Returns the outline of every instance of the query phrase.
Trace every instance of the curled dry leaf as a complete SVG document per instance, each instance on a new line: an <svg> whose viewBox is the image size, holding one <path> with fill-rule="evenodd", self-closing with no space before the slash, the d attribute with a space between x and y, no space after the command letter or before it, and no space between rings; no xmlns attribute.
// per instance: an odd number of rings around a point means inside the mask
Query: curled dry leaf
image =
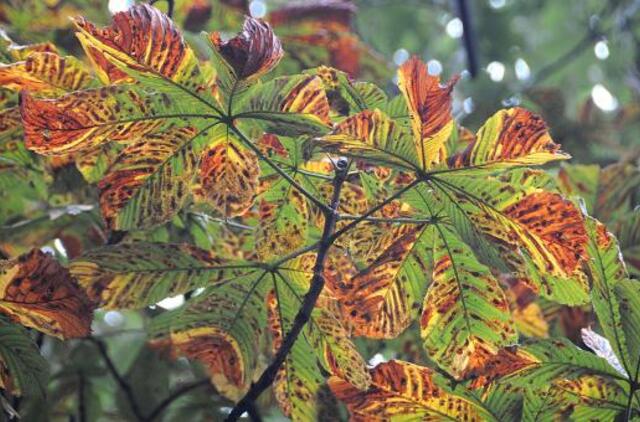
<svg viewBox="0 0 640 422"><path fill-rule="evenodd" d="M221 39L220 33L214 31L210 36L213 46L232 68L237 78L242 79L248 79L257 78L268 72L277 65L284 53L280 42L269 25L261 20L248 17L244 23L242 32L226 42Z"/></svg>

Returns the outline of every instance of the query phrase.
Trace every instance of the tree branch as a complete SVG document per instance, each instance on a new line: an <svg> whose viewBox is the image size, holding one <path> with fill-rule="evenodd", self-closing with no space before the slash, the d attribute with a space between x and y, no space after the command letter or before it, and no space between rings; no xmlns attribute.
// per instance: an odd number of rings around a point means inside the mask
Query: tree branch
<svg viewBox="0 0 640 422"><path fill-rule="evenodd" d="M190 391L205 385L211 386L209 379L203 379L185 385L179 388L172 393L156 406L146 418L146 420L150 422L154 420L162 414L166 409L170 405L176 400L182 396Z"/></svg>
<svg viewBox="0 0 640 422"><path fill-rule="evenodd" d="M252 142L239 130L233 125L229 125L229 128L239 137L241 141L255 153L260 159L268 164L277 173L296 189L311 201L315 205L317 206L324 212L330 211L326 205L303 187L299 183L283 170L268 157L262 153L258 147Z"/></svg>
<svg viewBox="0 0 640 422"><path fill-rule="evenodd" d="M336 172L333 182L333 194L328 210L324 211L325 218L322 236L319 245L310 286L294 319L292 327L284 339L272 362L261 375L257 382L253 383L247 393L236 405L225 421L237 421L240 416L250 408L261 393L272 385L277 373L304 327L309 320L318 298L322 292L325 282L323 274L325 261L328 251L334 240L333 236L337 219L337 211L339 204L340 192L347 175L349 166L346 160L340 159L336 166Z"/></svg>
<svg viewBox="0 0 640 422"><path fill-rule="evenodd" d="M463 44L466 52L468 69L472 78L476 78L478 71L478 61L474 30L471 20L471 15L469 10L469 6L466 0L457 0L457 4L458 14L463 26Z"/></svg>
<svg viewBox="0 0 640 422"><path fill-rule="evenodd" d="M93 343L97 348L106 364L108 369L124 393L137 420L142 421L146 420L135 398L134 392L129 384L119 373L113 362L107 353L107 349L105 343L94 337L88 337L87 339Z"/></svg>
<svg viewBox="0 0 640 422"><path fill-rule="evenodd" d="M85 384L86 382L85 377L82 371L78 371L78 418L80 422L86 422L87 420L86 416L85 389Z"/></svg>

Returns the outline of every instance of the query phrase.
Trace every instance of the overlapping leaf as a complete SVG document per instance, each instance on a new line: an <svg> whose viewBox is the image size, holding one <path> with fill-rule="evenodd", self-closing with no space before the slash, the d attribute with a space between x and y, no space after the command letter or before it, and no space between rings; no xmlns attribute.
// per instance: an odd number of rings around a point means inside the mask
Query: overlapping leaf
<svg viewBox="0 0 640 422"><path fill-rule="evenodd" d="M63 267L50 255L36 249L14 260L0 262L0 311L21 324L60 338L83 337L89 335L93 311L93 306L86 294L67 270Z"/></svg>
<svg viewBox="0 0 640 422"><path fill-rule="evenodd" d="M420 166L411 138L407 131L379 110L366 110L346 119L337 125L330 134L326 135L320 139L326 149L355 157L364 157L372 159L383 164L392 165L407 169L414 169Z"/></svg>
<svg viewBox="0 0 640 422"><path fill-rule="evenodd" d="M30 337L26 329L16 324L12 324L3 317L0 317L0 387L18 397L24 394L33 394L44 398L46 391L46 381L48 373L48 365L45 359L41 356L35 343Z"/></svg>
<svg viewBox="0 0 640 422"><path fill-rule="evenodd" d="M588 300L586 278L581 269L581 263L585 260L587 238L582 215L575 205L558 194L544 190L545 178L541 180L536 172L518 171L509 174L502 178L477 178L443 175L434 179L433 185L441 190L453 204L464 216L463 224L469 224L498 246L501 254L513 268L522 272L527 267L526 274L543 295L557 301L572 304L584 303Z"/></svg>
<svg viewBox="0 0 640 422"><path fill-rule="evenodd" d="M560 151L559 145L555 144L549 134L545 123L540 117L522 108L511 108L513 109L502 110L493 115L478 132L476 138L463 152L449 157L448 161L449 167L461 169L458 173L467 173L474 170L498 170L516 166L539 165L555 160L561 160L570 158L570 156Z"/></svg>
<svg viewBox="0 0 640 422"><path fill-rule="evenodd" d="M133 243L94 249L71 263L70 270L73 275L86 290L92 299L107 309L138 309L155 303L167 297L190 291L196 288L222 284L256 270L251 264L217 257L204 250L185 244Z"/></svg>
<svg viewBox="0 0 640 422"><path fill-rule="evenodd" d="M445 379L431 369L406 362L396 360L380 364L371 370L372 386L366 390L361 390L337 377L330 378L329 384L334 394L345 402L351 414L351 421L365 421L374 419L387 420L403 420L416 419L434 421L459 420L478 420L491 421L496 419L479 403L461 389L453 390L448 387Z"/></svg>
<svg viewBox="0 0 640 422"><path fill-rule="evenodd" d="M319 135L328 131L330 124L329 117L330 107L320 78L312 75L296 75L298 76L279 77L263 84L258 84L251 88L244 96L245 100L240 102L233 110L235 117L239 119L250 119L258 121L266 131L277 135L294 136L307 134L312 135Z"/></svg>
<svg viewBox="0 0 640 422"><path fill-rule="evenodd" d="M437 363L457 378L461 378L467 369L480 365L489 356L495 355L500 347L515 344L517 337L514 324L505 295L497 281L491 274L488 268L478 262L470 249L449 229L437 225L439 236L435 241L433 248L433 275L424 302L421 320L421 332L427 352Z"/></svg>
<svg viewBox="0 0 640 422"><path fill-rule="evenodd" d="M217 140L213 140L204 152L199 171L199 195L217 211L225 217L232 217L244 214L252 205L258 186L259 167L256 155L227 134Z"/></svg>
<svg viewBox="0 0 640 422"><path fill-rule="evenodd" d="M344 307L344 311L352 323L355 334L376 338L393 338L402 332L419 313L420 304L430 280L431 256L434 238L437 234L434 227L429 226L392 227L392 242L370 266L350 277L346 274L338 274L335 280L331 277L327 280L328 286Z"/></svg>

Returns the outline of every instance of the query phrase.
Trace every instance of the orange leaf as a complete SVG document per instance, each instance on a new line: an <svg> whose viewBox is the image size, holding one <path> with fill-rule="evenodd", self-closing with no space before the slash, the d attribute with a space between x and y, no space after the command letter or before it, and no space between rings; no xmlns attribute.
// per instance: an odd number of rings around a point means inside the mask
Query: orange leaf
<svg viewBox="0 0 640 422"><path fill-rule="evenodd" d="M83 337L89 335L93 312L93 307L86 294L79 286L76 280L50 255L44 253L37 249L32 251L14 260L0 262L0 311L22 325L34 328L44 333L61 338Z"/></svg>
<svg viewBox="0 0 640 422"><path fill-rule="evenodd" d="M445 86L441 86L439 77L429 75L426 66L417 56L413 56L400 67L398 73L398 85L406 100L410 114L416 148L423 169L428 168L445 160L447 154L445 144L451 134L453 127L453 121L451 113L451 93L458 77L451 79Z"/></svg>

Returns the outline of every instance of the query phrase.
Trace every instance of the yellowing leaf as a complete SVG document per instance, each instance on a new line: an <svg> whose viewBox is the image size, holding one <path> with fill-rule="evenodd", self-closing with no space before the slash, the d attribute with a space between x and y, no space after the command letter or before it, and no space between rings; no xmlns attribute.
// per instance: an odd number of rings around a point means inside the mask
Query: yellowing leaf
<svg viewBox="0 0 640 422"><path fill-rule="evenodd" d="M0 85L15 91L25 90L43 95L57 95L69 91L76 90L86 87L91 81L91 77L78 60L72 57L62 57L54 53L44 52L30 53L26 60L6 65L0 63Z"/></svg>
<svg viewBox="0 0 640 422"><path fill-rule="evenodd" d="M86 294L79 286L76 280L50 255L35 249L30 252L14 260L0 262L0 312L5 314L15 321L50 335L62 338L84 337L90 334L90 328L93 312L93 307Z"/></svg>
<svg viewBox="0 0 640 422"><path fill-rule="evenodd" d="M224 282L207 288L184 306L157 316L151 321L150 332L154 343L173 347L175 355L184 356L201 361L206 365L214 385L226 397L233 400L239 400L246 391L260 367L260 352L264 344L264 335L267 325L267 319L264 301L267 293L267 282L272 280L265 271L253 268L235 275Z"/></svg>
<svg viewBox="0 0 640 422"><path fill-rule="evenodd" d="M154 95L146 95L141 92L122 86L109 87L74 92L55 99L37 99L29 94L22 94L21 99L21 111L25 132L25 141L28 148L41 154L55 155L74 152L93 147L109 140L122 141L134 139L151 132L169 119L164 108L173 101L166 96Z"/></svg>
<svg viewBox="0 0 640 422"><path fill-rule="evenodd" d="M297 190L284 181L280 180L265 193L260 202L259 209L260 222L256 234L256 250L260 259L267 260L287 254L302 246L306 240L309 224L309 206L304 196Z"/></svg>
<svg viewBox="0 0 640 422"><path fill-rule="evenodd" d="M201 135L194 128L172 128L159 134L149 134L124 148L105 176L98 184L102 214L110 227L117 230L149 227L163 223L171 219L176 212L181 209L189 194L189 190L195 171L197 158L190 147L191 140Z"/></svg>
<svg viewBox="0 0 640 422"><path fill-rule="evenodd" d="M70 268L71 273L87 291L90 297L104 309L139 309L157 302L167 297L190 291L200 287L218 284L253 270L252 265L239 261L232 261L216 257L204 250L184 244L140 243L131 243L95 249L72 261Z"/></svg>
<svg viewBox="0 0 640 422"><path fill-rule="evenodd" d="M173 23L167 16L149 5L142 3L114 15L112 26L99 28L81 16L73 20L78 30L76 34L87 54L91 59L104 83L126 82L130 73L137 78L148 76L154 79L166 80L179 84L187 90L196 92L204 90L204 82L195 55Z"/></svg>
<svg viewBox="0 0 640 422"><path fill-rule="evenodd" d="M462 153L451 156L448 160L449 166L455 168L498 170L516 166L539 165L555 160L561 160L570 158L570 156L560 151L560 146L554 143L549 134L545 123L540 117L522 108L513 108L500 111L493 115L478 132L475 140Z"/></svg>
<svg viewBox="0 0 640 422"><path fill-rule="evenodd" d="M216 327L201 327L183 331L172 333L167 338L152 340L152 346L160 349L168 348L173 358L184 357L201 362L210 374L212 384L216 386L217 390L226 397L235 400L240 400L246 387L245 363L239 346L235 339Z"/></svg>
<svg viewBox="0 0 640 422"><path fill-rule="evenodd" d="M411 169L419 168L419 162L415 154L415 149L410 136L404 129L376 108L374 111L366 110L350 117L338 124L331 133L319 139L325 149L343 154L360 158L369 158L382 164L393 165Z"/></svg>
<svg viewBox="0 0 640 422"><path fill-rule="evenodd" d="M225 217L232 217L244 214L251 206L257 191L259 171L258 160L255 154L238 143L228 138L215 142L203 152L199 173L199 195L205 200L217 211Z"/></svg>
<svg viewBox="0 0 640 422"><path fill-rule="evenodd" d="M538 185L536 173L524 172L514 172L501 179L446 176L436 178L434 184L453 200L470 224L500 248L503 257L521 276L526 269L526 275L545 297L568 304L585 303L588 299L586 277L581 267L586 257L587 236L582 215L572 202L555 193L544 191Z"/></svg>
<svg viewBox="0 0 640 422"><path fill-rule="evenodd" d="M367 267L352 277L343 274L343 280L339 277L327 279L328 287L344 307L345 314L353 326L354 334L377 338L393 338L402 332L418 314L422 297L428 284L428 270L430 266L430 256L434 233L434 227L416 226L392 228L393 242Z"/></svg>
<svg viewBox="0 0 640 422"><path fill-rule="evenodd" d="M334 394L346 404L351 414L351 421L360 421L383 420L387 421L404 420L445 421L449 420L494 421L494 417L477 402L463 392L453 391L447 387L447 382L432 369L401 361L395 360L380 364L371 370L372 386L366 390L360 390L338 377L329 378L329 385Z"/></svg>
<svg viewBox="0 0 640 422"><path fill-rule="evenodd" d="M451 134L454 124L451 112L451 93L458 78L453 79L441 88L439 77L429 75L426 64L421 61L418 57L414 56L403 64L398 71L398 85L405 98L411 119L415 147L422 169L427 169L445 160L447 155L446 143Z"/></svg>
<svg viewBox="0 0 640 422"><path fill-rule="evenodd" d="M328 132L330 125L329 114L330 110L329 103L320 78L312 75L294 75L296 76L279 77L263 84L258 84L251 88L244 96L244 100L238 102L233 111L234 117L241 120L246 119L255 119L264 127L265 131L278 135L288 136L309 135L318 135Z"/></svg>
<svg viewBox="0 0 640 422"><path fill-rule="evenodd" d="M433 275L424 302L420 325L425 348L429 356L456 378L461 378L469 367L473 367L487 356L496 354L501 347L513 344L517 341L517 335L505 295L497 281L491 274L488 268L478 262L472 252L454 233L439 225L438 230L439 235L433 247Z"/></svg>

